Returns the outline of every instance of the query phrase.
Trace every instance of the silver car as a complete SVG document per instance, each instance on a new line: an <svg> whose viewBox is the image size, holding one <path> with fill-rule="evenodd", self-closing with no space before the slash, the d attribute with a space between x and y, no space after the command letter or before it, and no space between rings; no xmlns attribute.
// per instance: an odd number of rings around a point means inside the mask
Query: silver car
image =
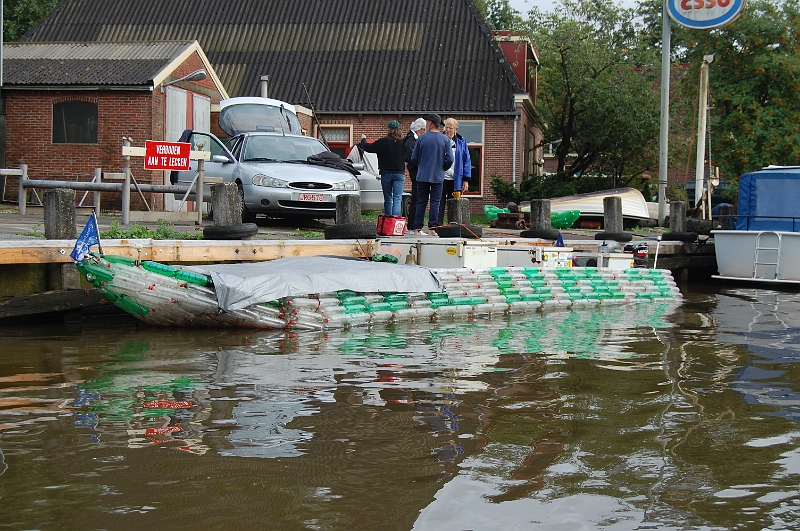
<svg viewBox="0 0 800 531"><path fill-rule="evenodd" d="M253 221L258 213L274 217L285 217L299 215L315 218L334 218L336 213L336 197L343 194L355 195L361 193L357 171L352 172L337 164L333 167L314 163L314 156L331 152L324 144L315 138L302 135L299 122L291 105L264 98L235 98L222 102L219 123L223 130L232 137L224 143L210 132L186 131L180 140L191 143L193 150L211 151L211 160L204 163L204 174L209 177L219 177L225 182L238 184L243 221ZM192 161L191 170L184 172L174 172L172 179L175 184L188 185L194 180L197 173L196 161ZM210 187L206 187L203 194L210 194Z"/></svg>

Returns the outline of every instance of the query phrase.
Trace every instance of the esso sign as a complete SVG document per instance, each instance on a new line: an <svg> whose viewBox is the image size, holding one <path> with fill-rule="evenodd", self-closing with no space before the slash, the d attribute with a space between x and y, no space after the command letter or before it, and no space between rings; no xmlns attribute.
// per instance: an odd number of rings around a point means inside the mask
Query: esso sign
<svg viewBox="0 0 800 531"><path fill-rule="evenodd" d="M669 15L676 23L692 29L714 29L725 25L735 20L743 10L746 0L667 0L667 7Z"/></svg>

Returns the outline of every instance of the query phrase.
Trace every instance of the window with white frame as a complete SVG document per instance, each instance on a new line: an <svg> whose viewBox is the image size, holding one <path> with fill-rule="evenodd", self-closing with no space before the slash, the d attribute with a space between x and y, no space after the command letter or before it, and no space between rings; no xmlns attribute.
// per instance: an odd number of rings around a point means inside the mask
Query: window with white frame
<svg viewBox="0 0 800 531"><path fill-rule="evenodd" d="M481 120L459 120L459 127L458 132L467 142L471 160L471 170L472 174L466 194L479 196L482 195L483 185L483 150L485 123Z"/></svg>
<svg viewBox="0 0 800 531"><path fill-rule="evenodd" d="M352 145L352 126L348 125L320 125L317 130L317 138L325 141L331 151L345 158L349 149Z"/></svg>

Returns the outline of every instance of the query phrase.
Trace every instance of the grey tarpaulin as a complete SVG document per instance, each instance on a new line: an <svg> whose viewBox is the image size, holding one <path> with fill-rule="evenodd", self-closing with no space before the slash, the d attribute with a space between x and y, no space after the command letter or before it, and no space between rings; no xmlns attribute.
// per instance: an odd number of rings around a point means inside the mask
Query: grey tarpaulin
<svg viewBox="0 0 800 531"><path fill-rule="evenodd" d="M287 258L253 263L206 265L187 267L188 269L210 275L213 280L219 307L225 311L238 310L254 304L295 296L306 296L310 294L327 293L345 289L360 292L385 293L398 292L418 293L442 291L441 285L430 269L420 266L380 263L348 258L325 256Z"/></svg>

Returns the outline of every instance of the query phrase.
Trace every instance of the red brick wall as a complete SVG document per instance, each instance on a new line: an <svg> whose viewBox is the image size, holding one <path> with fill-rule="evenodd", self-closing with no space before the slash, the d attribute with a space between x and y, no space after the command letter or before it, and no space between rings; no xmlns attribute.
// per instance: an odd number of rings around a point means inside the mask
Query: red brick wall
<svg viewBox="0 0 800 531"><path fill-rule="evenodd" d="M27 163L29 179L91 181L94 169L99 167L105 172L121 172L123 168L122 148L124 136L131 138L133 146L143 147L146 140L163 140L165 133L165 96L157 86L153 91L31 91L11 90L5 91L7 129L6 166L13 169ZM56 144L52 142L53 104L69 100L94 101L98 106L98 144ZM139 183L164 184L164 172L144 171L142 158L131 158L131 172ZM181 88L201 87L196 91L211 97L212 104L219 102L219 96L213 97L216 90L212 77L208 76L203 81L180 83ZM175 79L206 66L195 52L173 72ZM117 193L103 193L102 208L121 208L121 196ZM159 210L163 209L163 194L145 193L148 202ZM15 179L9 179L5 197L16 197L18 184ZM131 196L131 209L146 209L135 191ZM186 110L191 121L191 96ZM76 191L78 199L83 195L83 191Z"/></svg>
<svg viewBox="0 0 800 531"><path fill-rule="evenodd" d="M460 121L467 120L484 120L483 167L483 188L480 195L469 195L472 214L482 214L484 204L499 204L490 186L491 175L499 175L508 182L512 181L512 160L514 121L513 117L450 115L442 115L442 120L452 117ZM419 115L408 116L388 114L384 115L325 115L318 118L323 125L352 125L353 143L358 142L363 132L370 142L386 135L388 121L399 120L404 136L408 131L411 124ZM524 167L524 129L528 124L522 118L518 122L517 145L518 151L516 183L518 187ZM410 182L406 181L406 190L410 190Z"/></svg>

